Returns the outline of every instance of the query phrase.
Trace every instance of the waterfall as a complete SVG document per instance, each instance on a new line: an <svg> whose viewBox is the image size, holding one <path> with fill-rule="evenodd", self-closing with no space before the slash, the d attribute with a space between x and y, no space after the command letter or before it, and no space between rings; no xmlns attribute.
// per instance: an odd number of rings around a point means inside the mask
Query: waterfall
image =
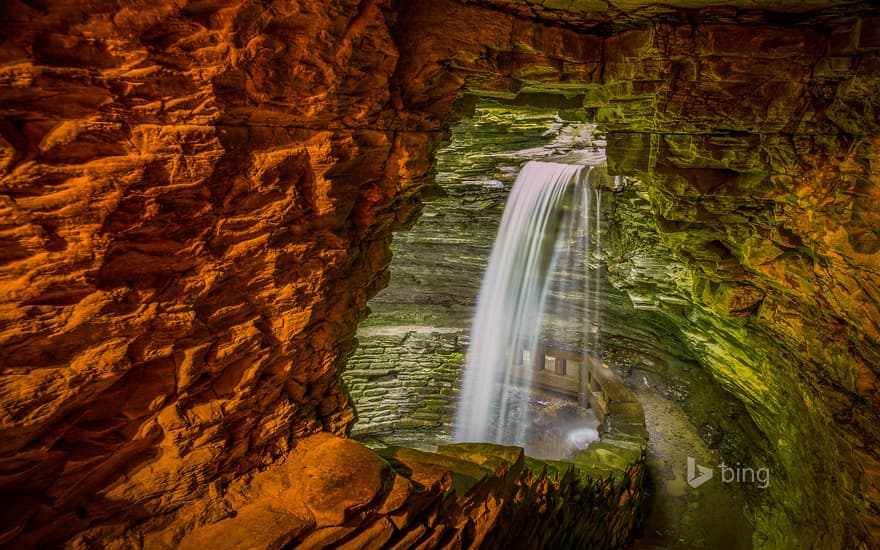
<svg viewBox="0 0 880 550"><path fill-rule="evenodd" d="M598 356L599 352L599 328L601 321L601 280L599 267L597 264L594 269L593 308L592 306L594 330L593 331L593 341L592 352ZM594 233L596 246L595 247L597 257L601 250L601 188L595 188L595 212L594 219L595 224Z"/></svg>
<svg viewBox="0 0 880 550"><path fill-rule="evenodd" d="M538 359L538 343L568 339L568 345L582 349L595 345L595 321L588 318L590 310L596 310L598 304L589 302L590 294L597 301L599 288L587 276L592 241L590 233L599 229L599 191L591 187L590 182L596 168L565 164L531 161L523 167L511 191L482 283L472 329L456 420L455 440L492 442L523 445L524 431L528 425L528 392L533 372L530 364ZM515 386L527 391L508 391Z"/></svg>

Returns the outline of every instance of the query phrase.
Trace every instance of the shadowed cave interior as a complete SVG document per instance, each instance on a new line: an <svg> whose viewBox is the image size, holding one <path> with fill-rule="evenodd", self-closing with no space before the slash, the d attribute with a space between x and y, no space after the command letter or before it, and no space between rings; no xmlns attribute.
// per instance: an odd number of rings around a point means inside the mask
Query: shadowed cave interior
<svg viewBox="0 0 880 550"><path fill-rule="evenodd" d="M89 2L10 0L0 7L0 544L12 548L874 548L880 540L880 351L878 273L880 246L880 13L871 2L823 0L791 2L671 0L663 3L568 1L217 0L143 5L122 0ZM528 161L571 160L601 151L605 158L598 223L584 269L590 324L557 326L544 358L532 404L561 416L593 415L597 437L551 457L492 442L454 442L455 414L480 284L513 182Z"/></svg>

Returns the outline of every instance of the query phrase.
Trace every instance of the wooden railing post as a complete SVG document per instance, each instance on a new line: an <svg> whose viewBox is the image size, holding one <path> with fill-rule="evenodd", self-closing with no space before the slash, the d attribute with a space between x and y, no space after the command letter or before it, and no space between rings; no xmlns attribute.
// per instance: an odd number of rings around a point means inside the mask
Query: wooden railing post
<svg viewBox="0 0 880 550"><path fill-rule="evenodd" d="M555 374L563 376L567 374L567 359L558 357L556 357L555 368Z"/></svg>
<svg viewBox="0 0 880 550"><path fill-rule="evenodd" d="M546 350L545 346L539 343L535 350L535 356L533 359L533 369L536 371L540 371L545 369L546 355L545 357Z"/></svg>
<svg viewBox="0 0 880 550"><path fill-rule="evenodd" d="M585 354L579 363L578 374L578 397L579 405L584 408L588 407L589 403L587 390L589 382L590 371Z"/></svg>

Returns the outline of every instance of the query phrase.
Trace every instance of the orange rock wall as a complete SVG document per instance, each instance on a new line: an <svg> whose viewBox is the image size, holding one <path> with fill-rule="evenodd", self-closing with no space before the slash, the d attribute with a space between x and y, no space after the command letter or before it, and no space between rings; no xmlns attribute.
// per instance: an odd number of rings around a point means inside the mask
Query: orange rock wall
<svg viewBox="0 0 880 550"><path fill-rule="evenodd" d="M644 448L636 452L637 459L614 477L590 476L596 472L559 463L549 464L526 459L521 448L484 444L443 445L434 453L394 447L380 451L381 457L352 440L321 433L301 440L289 459L231 484L213 508L211 523L189 531L181 520L165 530L149 532L142 540L143 547L194 550L209 548L295 548L306 550L328 548L359 550L367 548L472 548L501 549L521 546L523 540L538 541L547 548L622 548L632 540L635 526L639 524L646 494L643 488ZM75 542L90 540L85 535Z"/></svg>
<svg viewBox="0 0 880 550"><path fill-rule="evenodd" d="M354 415L336 379L339 362L354 347L353 333L368 297L385 283L390 229L409 217L408 176L427 167L427 138L396 133L389 82L399 53L388 29L395 19L388 2L200 2L183 5L132 2L48 3L3 2L0 54L0 350L0 491L4 491L0 543L21 534L22 544L80 530L93 523L163 513L204 493L209 486L270 462L287 451L292 440L321 431L343 434Z"/></svg>

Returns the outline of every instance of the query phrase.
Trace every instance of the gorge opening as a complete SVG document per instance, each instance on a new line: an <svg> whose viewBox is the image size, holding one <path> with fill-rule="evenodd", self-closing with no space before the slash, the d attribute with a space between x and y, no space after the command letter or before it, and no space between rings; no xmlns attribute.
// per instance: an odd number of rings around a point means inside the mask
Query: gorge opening
<svg viewBox="0 0 880 550"><path fill-rule="evenodd" d="M523 540L553 548L625 546L636 535L644 507L646 470L659 466L671 490L701 513L664 537L690 546L727 547L708 539L704 524L734 524L748 548L871 549L880 541L880 216L880 39L878 6L863 0L602 2L495 0L296 0L180 2L7 1L0 6L0 249L0 543L18 547L220 548L225 547L512 547ZM504 137L459 157L492 170L445 169L437 147L485 110L475 97L512 109L542 106L568 122L595 122L606 144L608 171L631 178L622 190L602 192L600 354L625 383L600 380L608 409L602 438L564 463L531 458L514 446L449 442L470 313L498 223L508 182L527 158L487 159ZM560 123L551 116L537 131L526 108L499 134L524 143ZM731 509L701 500L714 491L737 496ZM390 279L401 294L375 295Z"/></svg>
<svg viewBox="0 0 880 550"><path fill-rule="evenodd" d="M436 156L438 190L431 192L419 223L395 237L390 285L371 302L372 312L359 329L360 346L342 377L348 381L360 416L352 434L371 446L404 445L431 451L455 439L456 416L471 417L460 404L465 360L476 346L471 320L477 315L477 295L506 206L517 175L528 177L529 167L561 167L577 172L576 165L551 165L553 159L592 165L581 169L581 180L593 179L576 197L573 184L562 196L566 214L579 209L581 240L573 237L555 251L575 254L557 255L554 277L535 277L537 287L551 296L542 331L538 322L528 324L534 333L542 332L540 351L518 342L519 351L495 330L496 351L518 359L511 373L518 383L523 377L538 382L531 393L484 380L478 404L501 407L502 396L518 415L515 429L487 431L460 440L518 443L534 458L575 459L586 471L601 465L588 453L576 454L594 442L606 456L622 456L620 444L636 442L640 432L614 433L620 425L645 432L645 419L628 386L655 393L650 412L666 433L651 432L657 441L689 441L678 450L709 459L745 460L730 451L741 437L754 437L754 428L732 399L713 388L672 322L657 314L657 297L675 307L671 291L644 293L654 285L671 285L666 270L675 265L662 251L656 231L643 225L642 213L647 205L643 182L607 174L604 136L589 119L593 113L521 106L485 99L477 101L471 114L451 127L450 141ZM682 489L660 485L665 501L657 503L648 524L670 541L680 534L668 525L681 522L683 510L709 506L726 521L690 535L713 544L737 545L750 538L751 529L727 494L708 488L684 499ZM662 459L649 452L648 471L659 480L687 457L664 450ZM606 390L610 399L630 408L606 421ZM563 230L563 216L557 216L550 236L577 234L573 229ZM605 442L598 439L598 424L614 425ZM635 240L642 245L636 255L622 245ZM555 255L545 251L543 270L549 271ZM513 307L517 300L494 300L489 304ZM684 404L692 419L673 411ZM487 283L491 289L503 290L503 282ZM556 240L548 237L545 249L552 251ZM500 273L517 274L519 269L507 268ZM516 316L495 312L507 321ZM528 255L510 256L524 263ZM620 381L601 378L606 372Z"/></svg>

